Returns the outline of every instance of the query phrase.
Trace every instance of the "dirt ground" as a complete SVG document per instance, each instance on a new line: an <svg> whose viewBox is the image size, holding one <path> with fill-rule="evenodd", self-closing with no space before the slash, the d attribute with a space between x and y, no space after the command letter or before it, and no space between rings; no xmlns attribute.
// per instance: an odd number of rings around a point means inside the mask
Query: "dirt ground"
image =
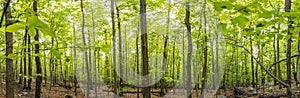
<svg viewBox="0 0 300 98"><path fill-rule="evenodd" d="M67 89L66 88L62 86L56 85L50 89L50 86L48 82L47 85L45 85L43 84L42 88L42 92L41 94L42 98L85 98L84 92L79 88L77 88L77 96L75 96L75 88ZM35 83L33 80L32 85L32 89L30 90L24 90L22 89L22 85L18 84L16 80L15 82L15 98L34 98L35 87ZM265 90L263 91L265 95L270 94L278 94L283 92L287 89L283 88L284 89L278 89L278 86L272 86L274 87L265 88ZM113 98L113 93L102 90L99 89L97 94L98 98ZM123 98L137 98L136 89L132 89L126 92L132 92L130 93L124 93L124 94ZM227 92L225 93L223 89L220 89L218 95L220 95L226 98L225 95L228 96L233 96L234 92L233 93L234 90L229 88ZM1 82L0 80L0 98L5 98L5 82ZM160 98L158 92L161 90L157 89L157 90L152 89L152 92L156 92L157 93L152 93L152 98ZM96 95L95 90L90 90L90 96L93 98L95 98ZM194 90L192 94L193 98L197 98L197 94L195 90ZM172 95L168 97L177 98L181 98L185 96L179 96L177 95L175 96ZM178 93L182 93L182 95L184 95L184 91L182 90L177 90L174 92ZM241 88L245 91L246 91L250 88L245 87ZM258 98L258 95L254 95L256 96L251 96L251 98ZM294 90L296 89L294 84L294 86L292 86ZM258 91L256 92L262 93L262 90ZM140 98L142 98L142 94L140 92ZM199 90L198 95L200 95L200 91ZM172 92L174 91L169 91Z"/></svg>

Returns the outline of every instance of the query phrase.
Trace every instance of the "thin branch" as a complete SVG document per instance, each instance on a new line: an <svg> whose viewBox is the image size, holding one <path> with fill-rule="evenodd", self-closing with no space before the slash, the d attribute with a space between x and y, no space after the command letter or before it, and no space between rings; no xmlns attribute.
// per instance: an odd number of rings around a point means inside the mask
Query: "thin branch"
<svg viewBox="0 0 300 98"><path fill-rule="evenodd" d="M0 29L2 26L3 20L7 9L9 6L11 0L8 0L7 3L6 3L4 8L3 11L0 22Z"/></svg>
<svg viewBox="0 0 300 98"><path fill-rule="evenodd" d="M277 81L281 84L285 86L286 87L288 88L286 89L290 89L290 86L284 82L279 79L275 76L266 68L265 67L258 59L258 58L253 55L244 45L241 45L229 43L229 44L237 46L243 49L248 53L252 56L250 57L253 57L255 60L260 66L263 70L267 72L267 74ZM239 42L233 39L231 40L237 43L239 43Z"/></svg>

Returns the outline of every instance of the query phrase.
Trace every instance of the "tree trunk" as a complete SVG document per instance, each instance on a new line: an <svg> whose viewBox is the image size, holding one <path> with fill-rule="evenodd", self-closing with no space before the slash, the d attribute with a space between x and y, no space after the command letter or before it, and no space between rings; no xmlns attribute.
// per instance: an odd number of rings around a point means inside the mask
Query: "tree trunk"
<svg viewBox="0 0 300 98"><path fill-rule="evenodd" d="M207 53L208 55L208 51L207 47L208 48L207 44L207 40L208 40L207 36L204 36L204 46L205 44L204 49L204 61L202 75L202 79L201 92L201 96L204 96L204 91L206 79L207 67L208 57ZM204 27L205 25L204 29L204 33L207 34L207 25L206 12L206 8L207 2L208 1L204 0L203 13L204 11Z"/></svg>
<svg viewBox="0 0 300 98"><path fill-rule="evenodd" d="M35 98L40 98L41 96L41 92L42 76L42 70L41 65L40 58L39 56L35 56L36 68L36 72L37 74L36 83ZM40 47L39 44L35 44L35 54L39 54L40 53L39 48ZM34 38L36 42L39 42L39 32L36 28L36 34ZM37 0L35 0L33 3L33 8L36 13L37 11Z"/></svg>
<svg viewBox="0 0 300 98"><path fill-rule="evenodd" d="M142 35L141 33L142 47L142 60L143 64L142 73L144 76L149 74L148 65L148 44L147 31L146 14L146 0L140 0L140 19L141 29ZM150 89L150 87L144 87L142 88L143 96L145 98L151 98ZM143 79L143 83L148 83L149 79Z"/></svg>
<svg viewBox="0 0 300 98"><path fill-rule="evenodd" d="M91 97L89 96L90 94L89 95L90 91L90 80L91 82L90 77L90 71L89 67L88 54L87 50L84 50L84 55L86 67L85 66L87 73L87 82L88 80L87 85L87 90L86 94L87 98ZM82 27L81 31L82 29L81 34L82 32L83 45L84 47L87 46L86 42L86 38L84 33L85 25L85 19L84 15L85 17L83 6L83 0L81 0L80 4L81 8L82 22Z"/></svg>
<svg viewBox="0 0 300 98"><path fill-rule="evenodd" d="M170 5L171 1L169 0L168 5L169 3L168 8L168 14L167 21L167 25L166 32L167 30L165 37L164 45L163 54L162 71L165 72L166 72L167 61L168 53L167 49L168 47L168 43L169 35L168 37L169 32L170 22L170 14L171 8L170 10L171 6ZM168 91L164 91L165 85L165 81L163 77L160 81L161 83L161 90L160 95L161 97ZM164 72L162 77L166 76L165 75L165 74Z"/></svg>
<svg viewBox="0 0 300 98"><path fill-rule="evenodd" d="M116 69L117 71L116 66L116 39L115 32L116 34L115 25L115 20L114 16L115 18L114 12L114 8L115 0L111 0L111 11L112 25L112 29L113 41L112 39L113 45L113 64L114 70L113 74L114 82L114 93L118 95L118 91L117 86L118 85L117 80L117 76ZM114 96L115 98L118 96Z"/></svg>
<svg viewBox="0 0 300 98"><path fill-rule="evenodd" d="M276 36L274 36L273 48L274 52L273 50L274 54L274 63L278 61L277 60L276 51L279 51L277 50L276 49ZM276 66L275 67L274 74L277 78L277 70L278 70ZM274 85L278 84L277 83L277 82L274 78Z"/></svg>
<svg viewBox="0 0 300 98"><path fill-rule="evenodd" d="M77 53L75 44L76 46L77 43L76 34L75 25L73 25L73 39L74 37L73 44L74 42L73 50L74 54L73 55L75 62L74 64L73 62L74 66L74 73L77 73L77 62L76 64L77 60L76 62L77 58ZM76 74L74 74L73 78L74 76L74 82L75 92L75 96L77 96L77 81Z"/></svg>
<svg viewBox="0 0 300 98"><path fill-rule="evenodd" d="M238 58L239 53L238 52L238 48L235 47L234 49L237 50L236 53L235 65L236 69L235 67L236 71L235 70L236 75L236 85L234 86L238 87L240 86L239 83L239 66L238 61L239 63L237 56Z"/></svg>
<svg viewBox="0 0 300 98"><path fill-rule="evenodd" d="M139 36L140 28L140 24L138 24L138 29L136 35L136 71L138 75L139 73ZM139 87L137 87L137 97L139 98ZM139 84L139 77L138 80L137 78L138 82L137 83Z"/></svg>
<svg viewBox="0 0 300 98"><path fill-rule="evenodd" d="M253 77L255 77L254 70L254 63L252 55L251 57L250 55L251 59L251 65L252 79L252 87L255 88L256 88L255 82L255 78ZM251 49L251 54L253 54L253 50L252 37L250 37L250 48L251 46L250 51Z"/></svg>
<svg viewBox="0 0 300 98"><path fill-rule="evenodd" d="M121 20L120 16L119 9L118 5L116 3L116 9L117 13L118 25L117 23L118 27L118 34L119 40L118 38L119 42L119 61L120 75L119 73L120 77L120 78L119 82L120 80L119 86L120 84L120 89L124 88L123 87L123 79L121 78L124 78L123 71L123 58L122 45L122 41L121 26ZM120 96L124 96L123 95L120 91Z"/></svg>
<svg viewBox="0 0 300 98"><path fill-rule="evenodd" d="M24 55L23 59L24 63L23 70L24 68L23 77L24 77L23 80L24 84L23 85L23 89L26 89L27 79L25 76L27 75L27 56L26 52L27 50L26 49L28 48L26 48L23 49L24 53L23 57ZM25 30L24 41L24 46L26 47L27 45L27 41L28 29L26 26Z"/></svg>
<svg viewBox="0 0 300 98"><path fill-rule="evenodd" d="M6 82L6 98L14 98L14 77L13 75L14 73L13 69L14 71L13 64L13 59L10 58L6 58L6 78L5 76ZM6 39L6 56L8 56L12 54L13 54L13 33L11 32L7 32L5 33ZM5 7L5 11L3 15L5 14L6 20L6 27L7 27L12 24L11 17L12 19L12 17L10 9L10 0L7 0ZM1 22L2 24L2 19ZM1 25L0 27L2 27Z"/></svg>
<svg viewBox="0 0 300 98"><path fill-rule="evenodd" d="M29 74L28 84L26 88L27 89L31 90L32 75L32 69L31 54L31 37L28 33L27 38L28 36L28 46L27 50L28 54L28 76Z"/></svg>
<svg viewBox="0 0 300 98"><path fill-rule="evenodd" d="M287 50L286 58L287 56L287 62L286 60L287 66L287 83L290 87L291 85L291 52L292 36L291 29L293 28L292 25L291 21L292 20L288 19L289 23L288 24L288 34L287 34L289 38L288 39L287 44L287 48L286 52ZM290 12L291 8L291 0L285 0L285 12ZM288 98L292 97L292 95L291 91L287 90L288 96L287 96Z"/></svg>

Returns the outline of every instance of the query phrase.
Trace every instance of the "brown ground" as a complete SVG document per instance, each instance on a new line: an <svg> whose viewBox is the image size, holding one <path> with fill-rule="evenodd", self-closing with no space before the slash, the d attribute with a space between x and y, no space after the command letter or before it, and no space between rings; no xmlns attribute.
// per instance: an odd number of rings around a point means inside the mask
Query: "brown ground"
<svg viewBox="0 0 300 98"><path fill-rule="evenodd" d="M84 95L83 91L79 88L77 88L77 96L75 96L75 90L74 86L73 88L69 90L61 86L57 85L56 85L50 89L50 87L49 82L47 85L43 85L42 88L42 94L41 92L42 98L51 98L64 98L68 95L73 97L74 98L85 98ZM34 98L35 86L35 82L33 81L31 90L27 91L22 90L22 86L16 82L15 83L15 94L16 98ZM272 89L266 88L264 92L266 92L263 94L270 94L270 95L274 94L285 93L285 88L281 89L278 89L278 86L273 86L273 88ZM98 97L101 98L113 98L113 94L111 93L105 92L107 91L98 90ZM0 98L5 98L5 83L4 85L0 78L0 80ZM225 94L224 90L220 90L220 91L219 95L223 95L232 96L234 92L233 91L232 89L228 89L230 90L226 93ZM124 98L137 98L137 94L135 93L124 93ZM157 96L160 94L158 93L152 93L152 98L161 98ZM94 90L91 90L91 95L92 97L95 96ZM194 97L192 98L196 98L196 93L194 90L192 96ZM176 93L183 93L182 90L176 90ZM136 92L136 89L132 89L128 92ZM181 98L180 96L170 96L172 97ZM295 85L291 87L296 91ZM253 98L259 97L256 95L254 96L250 96ZM153 90L151 91L158 92L159 92L159 90ZM248 88L245 87L244 89L246 92ZM140 98L142 98L141 92L140 94ZM260 93L262 93L262 91L257 91ZM199 92L198 95L200 95Z"/></svg>

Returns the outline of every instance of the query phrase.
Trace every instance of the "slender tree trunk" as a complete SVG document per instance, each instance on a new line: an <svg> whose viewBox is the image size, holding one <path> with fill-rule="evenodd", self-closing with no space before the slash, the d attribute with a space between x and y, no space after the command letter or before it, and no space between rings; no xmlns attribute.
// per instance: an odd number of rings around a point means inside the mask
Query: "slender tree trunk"
<svg viewBox="0 0 300 98"><path fill-rule="evenodd" d="M28 50L27 48L28 56L28 73L29 77L28 84L26 88L27 89L31 90L32 75L32 69L31 54L31 36L28 34L27 38L28 36Z"/></svg>
<svg viewBox="0 0 300 98"><path fill-rule="evenodd" d="M170 14L171 8L170 10L171 6L170 5L171 1L169 0L168 11L167 26L166 31L167 31L165 36L164 47L163 54L162 71L165 72L166 72L165 69L166 71L168 53L167 51L168 45L169 35L168 37L169 32L170 22ZM165 81L163 77L160 81L161 83L161 89L160 96L163 96L164 95L166 91L164 91L165 85ZM162 77L166 76L165 75L165 74L164 72Z"/></svg>
<svg viewBox="0 0 300 98"><path fill-rule="evenodd" d="M39 56L35 56L36 68L36 72L37 74L36 83L35 98L40 98L41 96L41 92L42 76L42 70L41 65L40 58ZM39 48L40 47L39 44L35 44L35 54L39 54L40 53ZM37 8L37 0L35 0L33 3L33 9L36 13L38 9ZM40 31L36 30L36 34L34 38L35 40L35 41L39 42L39 32Z"/></svg>
<svg viewBox="0 0 300 98"><path fill-rule="evenodd" d="M24 53L24 57L23 58L24 64L23 69L24 67L24 71L23 75L26 76L27 74L27 51L26 53L27 49L28 48L25 48L23 49ZM27 26L25 30L24 41L24 46L27 47L27 41L28 29ZM24 78L23 81L24 79L23 89L26 89L27 79L25 76Z"/></svg>
<svg viewBox="0 0 300 98"><path fill-rule="evenodd" d="M287 62L286 60L287 66L287 83L290 87L291 85L291 65L292 67L291 62L291 52L292 36L291 29L293 28L292 25L291 21L290 23L290 18L287 20L289 20L288 27L288 34L287 34L289 37L287 43L287 51L286 49L287 53L286 55L287 59ZM291 0L285 0L285 12L290 12L291 8ZM292 95L291 91L287 90L288 96L287 96L288 98L292 97Z"/></svg>
<svg viewBox="0 0 300 98"><path fill-rule="evenodd" d="M113 74L114 80L114 93L118 95L118 91L117 86L118 88L117 77L116 69L117 71L116 66L116 39L115 32L116 34L115 25L115 20L114 16L115 18L114 8L115 0L111 0L111 11L112 25L112 29L113 41L112 39L113 45L113 64L114 70ZM114 96L115 98L118 96Z"/></svg>
<svg viewBox="0 0 300 98"><path fill-rule="evenodd" d="M207 41L208 39L206 35L204 38L204 46L205 44L204 49L204 61L202 75L202 79L201 92L201 96L204 96L204 91L206 79L207 64L208 59L207 54L208 54L207 49L208 48L207 43ZM207 34L207 25L208 27L207 23L206 14L206 8L207 2L208 1L204 0L203 13L204 11L204 27L205 25L204 29L204 33Z"/></svg>
<svg viewBox="0 0 300 98"><path fill-rule="evenodd" d="M90 94L90 80L91 82L90 78L90 74L89 63L87 50L84 50L84 53L85 57L84 55L85 60L86 68L85 66L87 73L87 82L88 80L87 85L87 90L86 94L87 98L91 97L90 96L89 92ZM84 33L85 25L85 19L84 15L85 17L83 6L83 0L81 0L80 4L81 6L82 21L82 30L81 28L82 32L81 30L83 41L83 45L84 47L87 46L86 42L86 38Z"/></svg>
<svg viewBox="0 0 300 98"><path fill-rule="evenodd" d="M237 58L239 54L238 52L240 52L238 50L239 49L235 47L234 49L237 50L236 53L235 64L236 69L235 67L236 71L235 70L236 75L236 85L234 86L238 87L240 86L239 83L239 69L238 58Z"/></svg>
<svg viewBox="0 0 300 98"><path fill-rule="evenodd" d="M117 23L118 27L118 34L119 40L118 38L119 42L119 64L120 72L119 76L120 74L120 78L119 82L120 80L119 86L120 84L120 89L124 88L123 87L123 79L121 78L124 78L123 71L123 62L124 64L123 58L122 45L122 41L121 26L121 21L119 9L118 5L116 3L116 9L117 13L118 25ZM120 96L124 96L123 95L120 91Z"/></svg>
<svg viewBox="0 0 300 98"><path fill-rule="evenodd" d="M276 36L274 36L273 48L274 52L273 50L274 54L274 62L278 62L277 61L276 51L279 51L277 50L276 49ZM277 78L277 70L278 70L276 66L275 67L274 74ZM277 82L274 78L274 85L278 84L277 83Z"/></svg>
<svg viewBox="0 0 300 98"><path fill-rule="evenodd" d="M251 57L250 55L251 59L251 65L252 79L252 87L255 88L256 88L255 82L255 78L253 77L255 77L254 70L254 63L252 55ZM252 37L250 37L250 45L251 49L250 49L252 54L253 54L253 50Z"/></svg>
<svg viewBox="0 0 300 98"><path fill-rule="evenodd" d="M14 71L13 64L13 59L7 58L6 59L6 78L5 76L6 82L6 98L14 98L14 73L13 69ZM6 39L6 56L8 56L12 54L13 54L13 33L11 32L7 32L5 33ZM7 0L6 2L6 6L4 6L8 8L5 9L4 7L5 11L3 15L2 16L2 18L5 13L6 21L6 27L7 27L12 24L11 18L12 18L11 12L10 9L11 7L9 6L10 2L10 0ZM2 19L1 22L2 24ZM1 25L0 27L2 27Z"/></svg>
<svg viewBox="0 0 300 98"><path fill-rule="evenodd" d="M139 73L139 36L140 28L140 24L138 24L138 29L136 35L136 71L138 75ZM137 87L137 97L139 98L139 87ZM138 85L139 83L139 79L137 79L138 81Z"/></svg>
<svg viewBox="0 0 300 98"><path fill-rule="evenodd" d="M75 91L75 96L77 96L77 80L75 72L76 74L77 72L77 62L76 64L77 60L77 55L76 46L75 45L77 44L76 33L75 27L73 24L73 36L74 40L73 41L74 45L73 48L74 54L73 55L75 62L74 64L73 62L74 66L74 77L73 75L74 79L74 83Z"/></svg>
<svg viewBox="0 0 300 98"><path fill-rule="evenodd" d="M299 70L299 63L300 57L297 57L296 66L296 70L295 68L296 72L296 79L298 90L300 89L299 87L299 83L297 82L300 82L300 81L299 81L297 76L299 76L299 72L296 71ZM298 35L298 39L299 37L298 42L298 51L296 52L300 53L300 31L297 32L299 32Z"/></svg>
<svg viewBox="0 0 300 98"><path fill-rule="evenodd" d="M22 76L23 72L23 65L22 67L23 61L23 57L22 59L23 55L23 50L22 48L21 53L20 63L19 70L19 76L18 74L19 78L19 84L22 85L23 79L22 77L24 76ZM23 43L24 45L24 42Z"/></svg>
<svg viewBox="0 0 300 98"><path fill-rule="evenodd" d="M185 22L187 30L188 38L188 47L187 62L186 68L187 72L186 70L187 74L187 81L186 79L187 87L187 94L189 94L188 97L188 98L192 98L192 95L190 94L189 93L191 93L192 88L191 81L191 67L192 51L192 47L193 49L192 42L191 26L190 23L190 2L186 2L186 15Z"/></svg>
<svg viewBox="0 0 300 98"><path fill-rule="evenodd" d="M277 52L276 50L277 54L276 52L277 56L277 61L281 60L280 59L280 41L281 40L277 39L276 47L277 45L276 49L277 47ZM277 74L279 80L280 78L281 80L281 72L280 63L278 63L277 66L277 72L278 76ZM280 31L280 25L277 26L279 26L278 30L278 34ZM281 89L281 85L279 82L279 89ZM277 36L278 36L278 35L277 34Z"/></svg>
<svg viewBox="0 0 300 98"><path fill-rule="evenodd" d="M46 60L47 56L46 58L46 53L47 52L43 51L44 57L43 58L44 62L43 60L44 64L44 82L45 86L44 84L45 87L47 83L47 70L46 63L47 65ZM44 48L45 48L45 47L44 46Z"/></svg>
<svg viewBox="0 0 300 98"><path fill-rule="evenodd" d="M148 69L149 68L148 65L148 40L147 31L146 14L146 0L140 0L140 16L141 32L142 32L141 36L142 44L141 43L142 49L142 60L143 64L142 73L144 76L149 74ZM150 87L144 87L142 88L143 96L145 98L151 98L150 89ZM149 79L143 79L143 83L148 83Z"/></svg>
<svg viewBox="0 0 300 98"><path fill-rule="evenodd" d="M95 44L94 46L94 62L93 60L94 64L93 65L94 69L93 67L94 71L94 77L96 85L95 90L96 96L95 97L97 98L98 96L98 72L100 71L97 72L97 66L96 68L97 64L97 57L100 55L97 55L97 49ZM94 12L94 8L91 8L92 12L92 32L93 38L93 42L94 44L96 39L95 30L95 25ZM100 68L101 67L98 67L99 70ZM99 50L100 52L100 47Z"/></svg>

